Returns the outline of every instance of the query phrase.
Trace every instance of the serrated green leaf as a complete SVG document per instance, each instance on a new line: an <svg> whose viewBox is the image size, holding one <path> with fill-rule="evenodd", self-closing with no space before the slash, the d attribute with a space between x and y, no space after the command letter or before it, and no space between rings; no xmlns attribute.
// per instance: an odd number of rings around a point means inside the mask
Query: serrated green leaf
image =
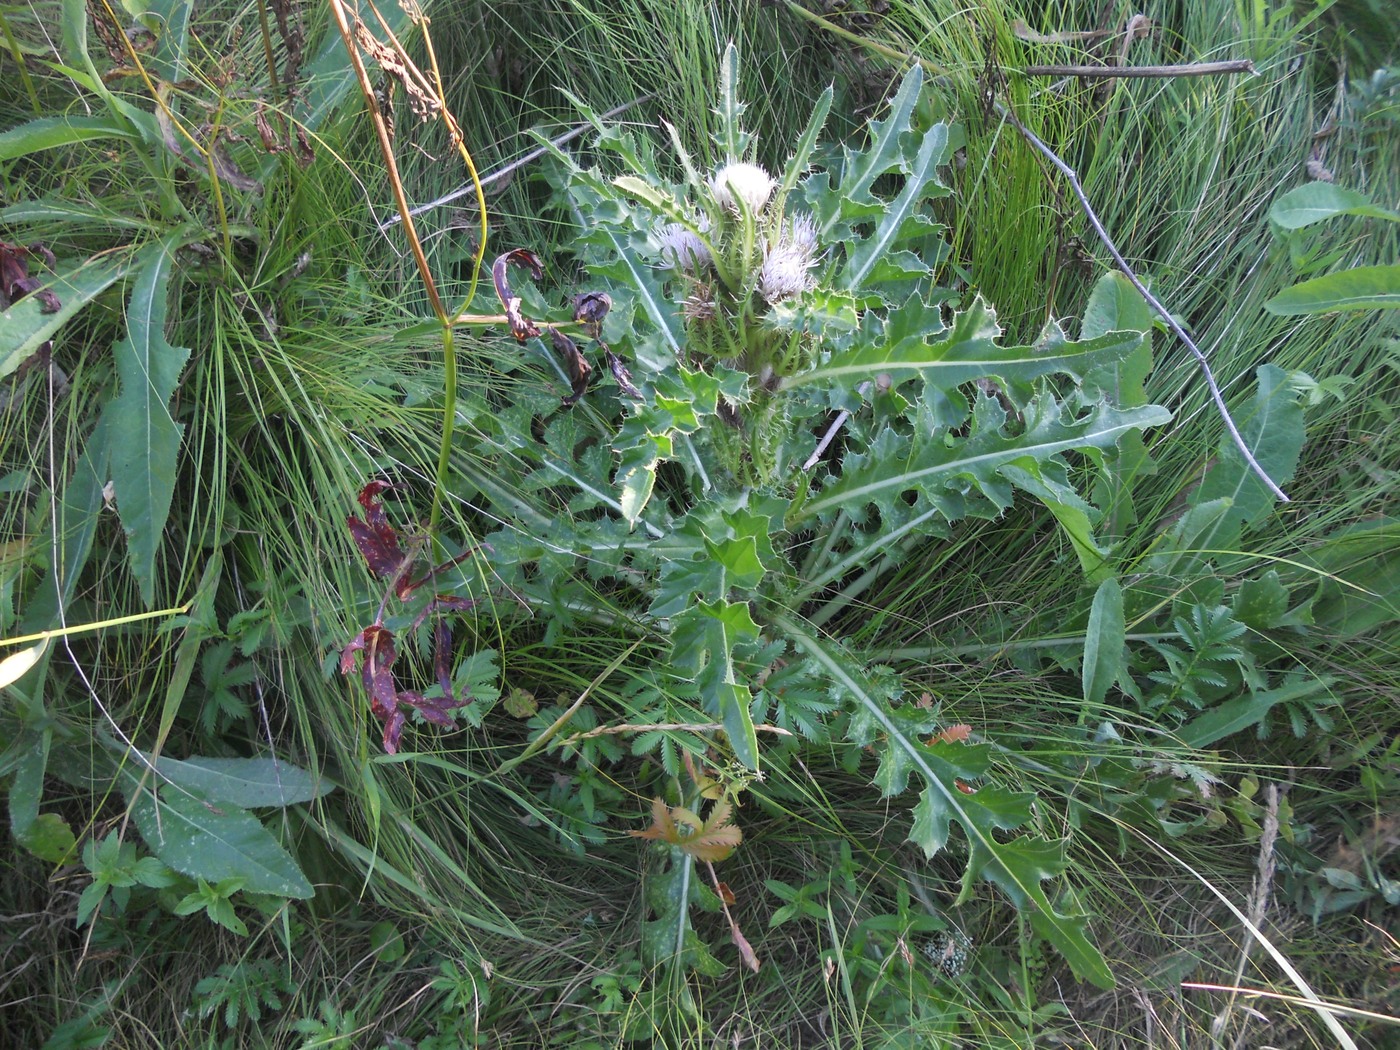
<svg viewBox="0 0 1400 1050"><path fill-rule="evenodd" d="M1101 517L1100 512L1079 496L1069 483L1065 466L1059 459L1042 462L1031 460L1012 463L999 468L999 473L1019 489L1037 498L1051 512L1073 548L1088 582L1099 583L1111 575L1110 552L1098 544L1094 535L1094 525Z"/></svg>
<svg viewBox="0 0 1400 1050"><path fill-rule="evenodd" d="M819 384L854 386L879 374L889 375L895 386L917 376L924 381L926 397L955 390L959 386L984 378L998 379L1005 385L1027 388L1034 379L1053 374L1086 375L1090 370L1105 369L1141 349L1145 335L1136 331L1117 331L1079 342L1065 342L1050 353L1032 346L999 346L995 340L1002 333L994 311L979 296L967 309L956 313L951 329L943 325L939 309L915 299L889 311L882 330L868 330L860 348L837 354L785 382L785 388L799 388Z"/></svg>
<svg viewBox="0 0 1400 1050"><path fill-rule="evenodd" d="M132 268L136 274L127 309L127 336L112 349L120 393L105 409L110 444L110 466L118 510L128 542L128 561L146 606L154 605L155 564L173 494L182 428L171 416L169 405L191 351L168 343L164 333L170 280L176 248L189 237L181 234L142 250Z"/></svg>
<svg viewBox="0 0 1400 1050"><path fill-rule="evenodd" d="M938 123L924 134L918 152L909 167L900 194L884 207L870 234L851 243L847 252L847 265L836 280L836 288L856 292L880 275L879 267L891 257L896 246L934 231L938 226L931 218L915 211L923 200L949 192L937 180L937 167L947 161L949 150L948 127ZM893 278L928 274L928 265L914 256L911 263L905 263Z"/></svg>
<svg viewBox="0 0 1400 1050"><path fill-rule="evenodd" d="M939 434L921 432L903 436L886 427L867 452L849 455L839 480L808 500L801 515L804 520L841 509L859 514L867 504L875 503L883 513L896 514L894 503L907 491L944 508L950 521L976 510L969 501L979 497L991 505L993 515L1009 504L1010 488L998 472L999 468L1025 457L1040 461L1074 449L1112 449L1123 434L1167 423L1172 414L1157 405L1121 411L1102 403L1082 419L1066 419L1060 403L1048 392L1034 397L1024 412L1024 432L1007 434L1003 429L1004 415L990 398L980 397L972 431L967 437L947 444Z"/></svg>
<svg viewBox="0 0 1400 1050"><path fill-rule="evenodd" d="M891 99L884 121L870 121L867 149L854 153L847 148L839 194L849 201L862 204L878 203L869 191L879 177L888 173L906 171L908 165L903 137L910 129L910 121L918 102L923 76L922 68L916 62L906 73L896 93ZM819 230L826 234L832 225L819 223Z"/></svg>
<svg viewBox="0 0 1400 1050"><path fill-rule="evenodd" d="M1035 932L1053 945L1070 964L1077 978L1090 981L1101 988L1112 989L1116 983L1105 959L1084 933L1088 917L1080 912L1064 914L1057 910L1041 885L1042 881L1059 877L1065 869L1064 844L1034 840L1024 836L998 845L994 853L982 839L973 842L969 873L976 868L981 877L999 886L1028 917ZM968 896L971 886L966 876L959 903Z"/></svg>
<svg viewBox="0 0 1400 1050"><path fill-rule="evenodd" d="M738 760L750 769L758 769L758 744L749 708L752 698L748 686L738 683L733 664L736 647L758 641L759 631L746 602L732 603L721 599L713 602L701 600L672 619L672 662L676 670L694 681L704 702L718 714Z"/></svg>
<svg viewBox="0 0 1400 1050"><path fill-rule="evenodd" d="M130 809L140 831L152 851L169 867L191 877L215 883L231 878L243 878L246 891L307 900L315 892L297 864L255 817L240 808L227 804L217 807L169 786L160 791L158 802L148 789L137 789Z"/></svg>

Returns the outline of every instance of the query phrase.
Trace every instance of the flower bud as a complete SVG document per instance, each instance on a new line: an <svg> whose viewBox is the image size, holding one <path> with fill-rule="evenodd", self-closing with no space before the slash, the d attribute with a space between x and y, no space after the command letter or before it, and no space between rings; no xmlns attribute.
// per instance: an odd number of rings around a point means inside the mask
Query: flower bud
<svg viewBox="0 0 1400 1050"><path fill-rule="evenodd" d="M776 184L774 179L760 166L744 162L727 164L718 171L711 181L711 187L717 202L723 207L738 210L737 201L742 200L749 213L756 217L760 214L770 198Z"/></svg>

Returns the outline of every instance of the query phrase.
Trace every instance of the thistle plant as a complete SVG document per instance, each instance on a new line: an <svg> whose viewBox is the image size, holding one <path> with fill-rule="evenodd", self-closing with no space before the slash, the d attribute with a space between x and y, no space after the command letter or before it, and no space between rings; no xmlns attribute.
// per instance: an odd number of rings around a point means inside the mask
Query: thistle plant
<svg viewBox="0 0 1400 1050"><path fill-rule="evenodd" d="M957 128L915 126L922 72L910 69L862 149L847 148L829 170L809 170L833 94L823 94L782 172L755 164L735 88L738 57L731 46L723 58L713 170L702 170L672 129L672 181L651 143L593 117L600 167L585 167L555 148L557 199L574 219L590 291L572 306L614 378L591 383L590 349L559 333L560 321L530 322L503 272L511 260L542 274L536 257L520 251L498 260L497 284L517 339L556 368L569 393L470 394L463 407L476 437L475 459L499 470L465 468L466 497L503 526L485 538L494 574L516 603L564 623L617 621L618 611L669 648L669 660L639 672L657 688L637 691L620 732L635 733L634 755L658 748L678 805L698 810L681 759L718 747L742 769L789 761L803 745L848 742L852 763L874 755L873 780L887 797L917 785L910 836L930 857L949 846L954 822L967 838L962 898L981 877L999 885L1084 977L1110 984L1109 970L1084 933L1085 915L1051 901L1044 884L1064 871L1063 844L1013 832L1031 821L1034 796L997 781L991 745L963 727L951 733L937 703L917 701L898 667L871 665L839 632L851 604L920 545L945 537L962 518L998 518L1019 492L1045 504L1068 537L1090 581L1104 577L1108 552L1093 536L1099 511L1081 490L1113 492L1146 455L1139 433L1171 417L1145 400L1140 379L1150 367L1149 317L1130 285L1110 275L1097 285L1076 339L1052 322L1032 346L1002 346L993 308L939 283L948 248L928 204L949 192L938 176L960 142ZM670 851L647 940L652 955L706 968L707 955L688 923L689 905L704 901L680 832ZM758 732L780 743L761 751Z"/></svg>

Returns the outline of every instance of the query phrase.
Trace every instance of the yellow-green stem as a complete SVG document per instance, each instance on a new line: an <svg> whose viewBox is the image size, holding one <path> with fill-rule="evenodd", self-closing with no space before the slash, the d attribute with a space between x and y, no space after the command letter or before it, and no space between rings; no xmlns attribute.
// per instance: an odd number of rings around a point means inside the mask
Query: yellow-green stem
<svg viewBox="0 0 1400 1050"><path fill-rule="evenodd" d="M441 514L442 495L447 483L447 476L455 421L457 389L457 367L453 329L450 322L444 325L443 334L444 368L444 406L442 435L433 493L428 529L430 540L435 543Z"/></svg>

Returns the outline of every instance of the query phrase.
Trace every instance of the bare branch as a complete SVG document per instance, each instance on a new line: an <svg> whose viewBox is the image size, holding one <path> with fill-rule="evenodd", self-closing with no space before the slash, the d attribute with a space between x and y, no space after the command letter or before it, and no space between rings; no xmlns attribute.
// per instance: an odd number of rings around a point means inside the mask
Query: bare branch
<svg viewBox="0 0 1400 1050"><path fill-rule="evenodd" d="M995 102L995 108L1036 149L1066 177L1084 212L1099 238L1124 274L1169 328L1191 352L1199 364L1214 402L1234 443L1250 468L1279 500L1289 503L1289 498L1260 465L1246 444L1230 414L1206 357L1175 317L1148 289L1138 277L1119 251L1102 224L1085 193L1076 172L1038 137L1021 123L1011 110L999 102Z"/></svg>
<svg viewBox="0 0 1400 1050"><path fill-rule="evenodd" d="M1255 68L1250 60L1242 59L1216 62L1204 62L1154 66L1106 66L1050 65L1029 66L1023 71L1026 76L1045 76L1095 78L1131 78L1140 79L1192 77L1239 73L1256 74Z"/></svg>
<svg viewBox="0 0 1400 1050"><path fill-rule="evenodd" d="M548 152L548 148L542 146L525 154L500 168L481 177L480 184L485 186L504 178L520 168L540 158ZM416 216L474 193L474 187L469 184L434 200L409 209L409 216ZM611 119L652 98L653 94L645 94L611 109L600 115L599 120ZM594 125L584 122L550 141L554 147L562 146L581 135ZM400 214L394 214L378 225L381 233L404 220Z"/></svg>

